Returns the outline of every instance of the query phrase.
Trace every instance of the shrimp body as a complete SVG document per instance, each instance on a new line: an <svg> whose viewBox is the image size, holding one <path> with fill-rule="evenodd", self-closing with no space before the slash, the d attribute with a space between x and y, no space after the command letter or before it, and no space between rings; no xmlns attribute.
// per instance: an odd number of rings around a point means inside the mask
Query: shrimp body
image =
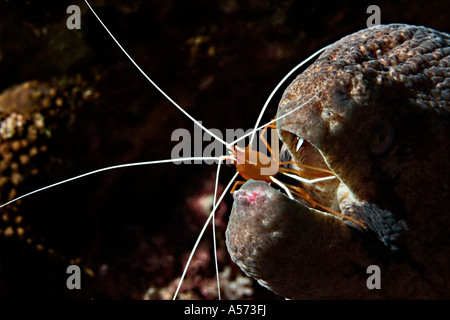
<svg viewBox="0 0 450 320"><path fill-rule="evenodd" d="M246 180L250 180L251 179L260 181L264 181L268 183L272 182L271 175L264 174L262 168L266 168L274 165L279 166L278 160L274 158L268 156L261 152L252 149L252 145L249 145L243 149L235 145L233 155L237 160L235 163L236 168L242 178Z"/></svg>

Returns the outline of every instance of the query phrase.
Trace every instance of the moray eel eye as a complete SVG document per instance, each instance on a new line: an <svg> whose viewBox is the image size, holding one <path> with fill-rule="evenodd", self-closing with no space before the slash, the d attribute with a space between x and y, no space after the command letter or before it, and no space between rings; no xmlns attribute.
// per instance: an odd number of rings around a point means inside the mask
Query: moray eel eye
<svg viewBox="0 0 450 320"><path fill-rule="evenodd" d="M381 154L385 152L389 149L393 142L394 138L394 129L391 123L386 120L384 120L375 127L371 136L370 147L371 152L377 155Z"/></svg>

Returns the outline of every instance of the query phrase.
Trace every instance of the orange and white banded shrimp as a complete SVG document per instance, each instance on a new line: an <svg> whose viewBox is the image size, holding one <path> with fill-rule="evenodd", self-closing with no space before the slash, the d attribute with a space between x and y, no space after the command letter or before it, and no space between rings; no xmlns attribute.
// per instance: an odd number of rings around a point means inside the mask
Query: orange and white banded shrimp
<svg viewBox="0 0 450 320"><path fill-rule="evenodd" d="M99 96L84 108L72 128L61 156L57 153L54 175L30 184L22 194L33 193L23 198L19 208L36 214L23 219L29 221L43 215L45 220L37 225L43 229L42 245L35 239L33 245L46 246L85 263L90 267L95 277L82 282L112 298L129 297L142 298L146 291L146 298L172 298L182 276L186 279L177 296L181 298L218 298L212 238L200 242L195 256L189 256L199 231L212 232L205 228L204 222L215 217L209 213L214 198L216 167L204 165L174 165L170 153L176 144L171 135L177 128L187 128L195 136L196 130L191 120L180 113L184 110L194 118L203 120L202 124L207 128L219 128L222 133L229 127L249 127L255 124L261 106L283 75L280 71L278 80L261 79L250 87L240 85L241 71L231 67L239 57L216 39L217 33L225 31L217 25L230 23L225 21L198 26L193 30L183 30L182 25L171 24L163 26L141 19L140 7L129 6L120 9L128 14L120 15L105 8L98 13L109 28L136 20L132 27L150 29L164 28L182 43L180 50L175 45L156 50L158 43L169 41L156 37L141 47L127 37L137 36L120 34L120 42L137 64L163 88L175 88L168 90L182 108L176 109L158 91L154 91L117 48L86 7L81 31L86 39L79 51L86 50L87 59L104 59L104 64L98 62L89 70L91 78L98 81L94 90ZM222 297L229 298L244 297L255 290L236 270L228 266L225 246L217 241L218 261L220 265ZM217 209L215 220L217 240L223 240L223 229L230 206L224 203ZM68 276L65 271L66 263L55 268L61 272L60 279L52 280L56 286ZM170 65L166 62L174 55L183 55L182 64ZM229 181L235 171L223 168L223 181ZM265 121L258 120L259 126L264 126L273 116L273 107ZM179 77L183 68L191 71L195 78L189 76ZM228 196L224 186L220 185L217 195ZM105 67L113 59L121 59L115 67ZM229 72L228 77L220 79L214 74ZM117 23L106 18L116 16L124 20ZM188 260L192 263L186 274L182 273ZM119 286L124 275L129 277L125 286ZM240 285L240 292L233 292L232 286ZM158 58L141 58L152 53ZM237 95L234 100L224 100L230 95ZM31 228L30 232L39 234L40 230ZM266 55L273 54L270 44ZM47 185L48 192L41 190L42 185ZM92 58L97 52L105 55ZM62 156L71 155L69 162ZM206 160L195 158L201 164ZM245 54L256 53L249 49Z"/></svg>

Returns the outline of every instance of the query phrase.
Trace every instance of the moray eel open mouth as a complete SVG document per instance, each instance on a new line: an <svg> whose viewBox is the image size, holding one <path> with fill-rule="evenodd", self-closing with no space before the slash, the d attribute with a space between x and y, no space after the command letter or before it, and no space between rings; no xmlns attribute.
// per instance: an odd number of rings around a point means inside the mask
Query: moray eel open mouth
<svg viewBox="0 0 450 320"><path fill-rule="evenodd" d="M290 161L291 159L297 163L310 167L332 171L328 166L324 158L318 149L313 146L310 142L288 131L280 130L284 143L282 149L282 161ZM340 181L336 175L334 179L333 179L312 183L302 184L302 186L312 198L323 206L331 210L341 212L336 197L337 191ZM312 171L293 164L288 166L297 170L301 176L303 172ZM298 200L307 205L310 206L312 205L300 197Z"/></svg>
<svg viewBox="0 0 450 320"><path fill-rule="evenodd" d="M281 161L290 161L291 159L297 163L307 167L303 168L295 164L289 165L292 169L296 169L301 176L303 171L307 175L309 171L315 171L308 169L310 167L334 173L324 177L323 181L307 183L296 182L306 193L308 198L311 197L311 202L303 197L299 196L294 193L293 195L301 204L318 211L329 214L341 220L348 225L361 231L366 231L369 229L364 220L360 217L356 218L347 215L346 208L355 200L352 192L332 169L328 165L320 150L315 147L307 140L288 131L280 129L280 135L281 139L284 143L282 148ZM308 179L311 181L316 179Z"/></svg>

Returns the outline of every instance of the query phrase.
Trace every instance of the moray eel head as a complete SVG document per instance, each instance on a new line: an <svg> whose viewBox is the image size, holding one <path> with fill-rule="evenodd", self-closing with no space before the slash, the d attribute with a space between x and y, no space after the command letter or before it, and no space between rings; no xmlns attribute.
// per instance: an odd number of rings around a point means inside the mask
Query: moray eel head
<svg viewBox="0 0 450 320"><path fill-rule="evenodd" d="M363 227L345 219L325 214L302 201L291 200L265 183L249 181L234 195L235 201L227 231L227 246L233 260L250 276L277 293L288 298L439 298L450 296L450 278L447 271L450 260L450 172L448 165L450 158L450 96L447 92L450 38L447 34L422 27L403 25L388 25L366 29L346 37L332 45L286 89L279 105L277 117L292 112L277 121L279 135L289 155L297 162L331 170L338 178L312 185L308 190L311 196L322 205L360 222ZM366 270L371 264L381 267L383 283L382 290L368 290Z"/></svg>

